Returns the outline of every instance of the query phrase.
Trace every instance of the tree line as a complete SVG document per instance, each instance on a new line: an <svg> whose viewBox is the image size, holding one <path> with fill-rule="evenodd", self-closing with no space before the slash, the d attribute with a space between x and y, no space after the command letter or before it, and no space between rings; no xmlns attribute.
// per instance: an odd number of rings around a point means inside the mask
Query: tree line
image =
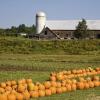
<svg viewBox="0 0 100 100"><path fill-rule="evenodd" d="M11 28L3 29L1 27L0 31L0 35L5 36L17 36L21 34L19 33L24 33L31 34L35 33L35 25L29 26L24 25L26 24L22 24L17 27L13 26Z"/></svg>

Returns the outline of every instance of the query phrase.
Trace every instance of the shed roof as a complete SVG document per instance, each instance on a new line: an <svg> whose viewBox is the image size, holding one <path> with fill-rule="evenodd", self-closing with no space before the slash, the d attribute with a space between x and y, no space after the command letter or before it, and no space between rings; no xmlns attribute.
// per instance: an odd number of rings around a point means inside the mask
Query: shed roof
<svg viewBox="0 0 100 100"><path fill-rule="evenodd" d="M77 25L78 25L79 21L82 21L80 20L47 20L46 23L46 27L48 27L52 30L75 30ZM100 30L100 20L86 20L87 22L88 29L93 30Z"/></svg>

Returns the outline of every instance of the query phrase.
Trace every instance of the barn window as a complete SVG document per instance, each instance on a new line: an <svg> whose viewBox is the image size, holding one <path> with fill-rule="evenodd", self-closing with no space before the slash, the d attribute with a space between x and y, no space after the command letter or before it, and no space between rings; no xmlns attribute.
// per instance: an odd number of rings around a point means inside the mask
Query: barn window
<svg viewBox="0 0 100 100"><path fill-rule="evenodd" d="M45 31L45 35L47 35L47 31Z"/></svg>
<svg viewBox="0 0 100 100"><path fill-rule="evenodd" d="M100 34L97 34L96 38L97 36L97 39L100 39Z"/></svg>

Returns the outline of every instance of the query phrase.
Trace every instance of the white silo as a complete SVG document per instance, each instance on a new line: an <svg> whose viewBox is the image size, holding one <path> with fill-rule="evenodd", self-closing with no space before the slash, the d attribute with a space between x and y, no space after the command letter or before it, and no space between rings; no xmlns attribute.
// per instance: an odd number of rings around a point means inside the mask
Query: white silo
<svg viewBox="0 0 100 100"><path fill-rule="evenodd" d="M38 12L36 15L36 33L38 34L42 31L45 26L46 20L46 14L43 12Z"/></svg>

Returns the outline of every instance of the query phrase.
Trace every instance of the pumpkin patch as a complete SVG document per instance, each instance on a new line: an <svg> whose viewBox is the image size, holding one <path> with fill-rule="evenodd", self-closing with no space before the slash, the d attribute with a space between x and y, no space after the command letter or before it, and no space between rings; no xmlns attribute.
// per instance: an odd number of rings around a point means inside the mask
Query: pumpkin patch
<svg viewBox="0 0 100 100"><path fill-rule="evenodd" d="M99 76L100 72L100 68L97 68L93 69L89 67L90 68L84 69L77 69L79 70L74 69L69 71L56 72L52 72L50 75L50 76L49 80L42 83L38 82L34 83L33 84L32 79L21 79L16 81L14 80L8 81L8 80L5 82L1 82L0 85L0 100L30 100L30 98L37 98L46 96L50 96L54 94L60 94L66 92L74 91L78 90L82 90L91 88L98 87L100 86L100 78Z"/></svg>

